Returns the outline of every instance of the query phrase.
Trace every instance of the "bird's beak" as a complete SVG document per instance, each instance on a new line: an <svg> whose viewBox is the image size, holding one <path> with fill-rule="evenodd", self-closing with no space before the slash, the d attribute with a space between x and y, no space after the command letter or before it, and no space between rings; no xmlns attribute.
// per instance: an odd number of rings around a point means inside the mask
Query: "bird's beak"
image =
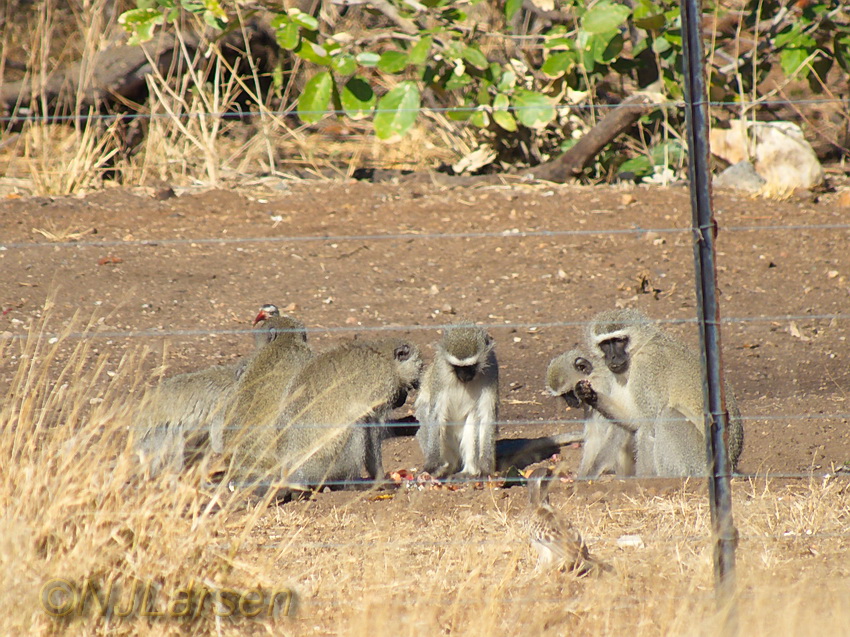
<svg viewBox="0 0 850 637"><path fill-rule="evenodd" d="M268 316L264 310L261 310L257 315L253 321L253 325L255 325L260 322L265 320L269 317Z"/></svg>

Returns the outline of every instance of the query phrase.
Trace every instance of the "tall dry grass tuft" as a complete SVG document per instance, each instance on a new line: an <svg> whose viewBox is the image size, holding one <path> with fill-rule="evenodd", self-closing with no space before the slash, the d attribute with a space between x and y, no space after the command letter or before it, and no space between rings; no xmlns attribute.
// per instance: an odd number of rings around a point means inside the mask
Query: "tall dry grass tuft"
<svg viewBox="0 0 850 637"><path fill-rule="evenodd" d="M16 108L44 114L45 119L26 122L20 134L6 140L2 161L5 177L30 180L34 194L63 195L86 191L99 187L103 172L110 167L121 145L117 122L101 120L93 110L84 111L83 102L94 72L96 54L108 44L106 36L114 22L111 0L76 0L69 3L45 2L37 11L32 11L33 21L17 26L22 32L17 37L26 37L25 50L29 52L24 79L32 84L32 103L19 103ZM45 91L52 78L63 66L79 61L77 90L61 96L60 105L49 106ZM4 42L11 43L13 36L4 36ZM65 37L72 31L75 37Z"/></svg>
<svg viewBox="0 0 850 637"><path fill-rule="evenodd" d="M125 592L118 607L127 608L132 582L154 582L169 592L188 585L193 580L206 586L253 587L267 583L260 573L246 573L235 565L226 538L227 514L217 514L216 492L200 490L200 476L189 473L180 480L167 476L157 481L143 482L129 443L133 397L140 393L148 351L95 352L92 339L71 337L77 329L92 335L95 322L76 319L59 326L48 308L22 340L5 335L0 346L4 368L14 364L0 411L0 604L5 609L0 620L0 634L22 634L55 631L57 627L70 627L85 634L137 634L151 620L116 621L115 617L103 617L91 597L84 613L56 620L45 611L42 587L54 577L71 583L79 593L87 580L95 583L102 596L111 582Z"/></svg>

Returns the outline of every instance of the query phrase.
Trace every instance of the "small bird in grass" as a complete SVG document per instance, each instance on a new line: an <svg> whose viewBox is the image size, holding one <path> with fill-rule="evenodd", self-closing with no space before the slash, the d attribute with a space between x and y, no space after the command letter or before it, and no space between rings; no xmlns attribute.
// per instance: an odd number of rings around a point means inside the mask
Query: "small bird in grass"
<svg viewBox="0 0 850 637"><path fill-rule="evenodd" d="M581 577L590 573L596 574L612 568L591 556L587 547L580 534L566 518L550 504L547 491L551 484L549 469L539 467L528 477L529 505L528 516L526 524L532 546L538 553L537 569L545 568L556 564L560 571L571 570Z"/></svg>

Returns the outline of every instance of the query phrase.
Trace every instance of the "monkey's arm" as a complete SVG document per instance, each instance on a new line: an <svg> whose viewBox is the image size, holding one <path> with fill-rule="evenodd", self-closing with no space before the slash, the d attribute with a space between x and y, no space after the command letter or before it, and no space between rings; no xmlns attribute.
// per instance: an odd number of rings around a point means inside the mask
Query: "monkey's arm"
<svg viewBox="0 0 850 637"><path fill-rule="evenodd" d="M617 426L632 432L637 431L641 423L633 421L630 417L631 411L619 401L604 393L597 393L589 380L581 380L576 385L574 390L577 397L596 411L603 417Z"/></svg>
<svg viewBox="0 0 850 637"><path fill-rule="evenodd" d="M477 407L479 422L479 469L482 473L493 474L496 469L496 438L498 431L498 404L499 400L497 387L493 386L484 391L479 399Z"/></svg>

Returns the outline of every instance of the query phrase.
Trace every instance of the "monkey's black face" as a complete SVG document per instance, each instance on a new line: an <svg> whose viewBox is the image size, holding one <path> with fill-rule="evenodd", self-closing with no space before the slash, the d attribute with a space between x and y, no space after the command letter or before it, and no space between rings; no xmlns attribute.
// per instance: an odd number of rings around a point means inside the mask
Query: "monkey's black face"
<svg viewBox="0 0 850 637"><path fill-rule="evenodd" d="M606 364L609 369L612 373L619 374L626 372L629 366L629 356L627 349L629 342L629 338L623 337L621 338L612 338L600 343L599 346L604 355Z"/></svg>
<svg viewBox="0 0 850 637"><path fill-rule="evenodd" d="M562 395L561 396L569 408L578 408L581 404L581 402L572 390Z"/></svg>
<svg viewBox="0 0 850 637"><path fill-rule="evenodd" d="M477 365L461 366L456 366L452 365L454 372L458 379L463 383L467 383L473 380L476 375L477 369Z"/></svg>

